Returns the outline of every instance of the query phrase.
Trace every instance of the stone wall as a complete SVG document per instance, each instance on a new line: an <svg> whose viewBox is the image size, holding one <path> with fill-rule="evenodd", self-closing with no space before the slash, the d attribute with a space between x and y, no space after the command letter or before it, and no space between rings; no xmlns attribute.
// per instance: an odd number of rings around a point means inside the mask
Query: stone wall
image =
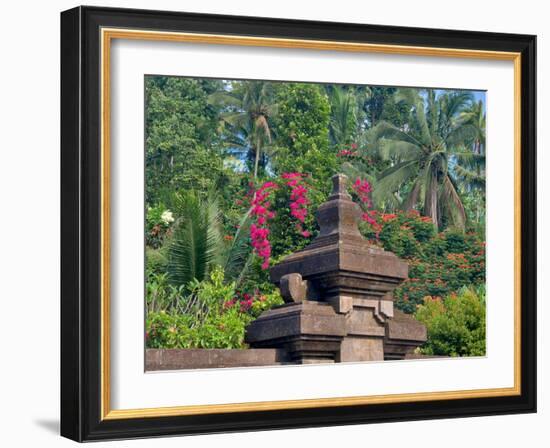
<svg viewBox="0 0 550 448"><path fill-rule="evenodd" d="M277 349L244 349L240 350L236 349L147 349L145 355L145 370L150 371L215 368L266 366L279 365L286 363L286 357L284 351Z"/></svg>

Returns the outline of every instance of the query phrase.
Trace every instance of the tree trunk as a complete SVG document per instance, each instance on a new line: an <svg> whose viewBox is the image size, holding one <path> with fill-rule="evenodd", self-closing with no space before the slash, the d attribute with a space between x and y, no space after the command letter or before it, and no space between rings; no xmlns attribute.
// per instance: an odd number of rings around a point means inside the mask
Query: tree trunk
<svg viewBox="0 0 550 448"><path fill-rule="evenodd" d="M439 223L438 218L439 218L438 211L438 188L437 179L432 175L426 189L425 195L424 208L424 214L432 219L432 223L433 222L437 232Z"/></svg>
<svg viewBox="0 0 550 448"><path fill-rule="evenodd" d="M255 154L254 173L254 179L258 179L257 178L259 163L259 157L260 153L259 146L257 146L256 149Z"/></svg>
<svg viewBox="0 0 550 448"><path fill-rule="evenodd" d="M421 188L421 183L418 181L416 181L411 191L408 196L403 205L403 210L408 211L413 210L414 206L417 204Z"/></svg>

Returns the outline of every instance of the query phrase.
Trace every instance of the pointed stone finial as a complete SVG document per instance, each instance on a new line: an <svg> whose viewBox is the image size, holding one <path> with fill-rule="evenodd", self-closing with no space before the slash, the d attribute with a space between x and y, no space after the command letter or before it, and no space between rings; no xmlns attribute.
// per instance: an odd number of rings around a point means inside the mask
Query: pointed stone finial
<svg viewBox="0 0 550 448"><path fill-rule="evenodd" d="M351 197L347 191L347 184L348 178L345 174L339 173L332 176L333 188L329 200L336 199L351 199Z"/></svg>
<svg viewBox="0 0 550 448"><path fill-rule="evenodd" d="M358 228L358 224L360 213L359 206L352 201L352 197L347 191L347 176L340 173L332 176L333 188L332 192L327 201L319 207L316 213L317 220L321 231L315 241L319 243L319 239L331 235L341 240L348 238L353 238L363 240Z"/></svg>

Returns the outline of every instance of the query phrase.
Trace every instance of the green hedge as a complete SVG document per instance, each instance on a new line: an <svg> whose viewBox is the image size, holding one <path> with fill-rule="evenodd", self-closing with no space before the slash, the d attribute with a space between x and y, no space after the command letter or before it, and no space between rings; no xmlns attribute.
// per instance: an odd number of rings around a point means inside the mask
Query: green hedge
<svg viewBox="0 0 550 448"><path fill-rule="evenodd" d="M420 351L427 355L466 356L484 356L486 351L486 323L485 290L483 286L476 288L461 288L458 294L453 293L443 299L437 298L428 298L416 310L415 317L427 326L428 340Z"/></svg>

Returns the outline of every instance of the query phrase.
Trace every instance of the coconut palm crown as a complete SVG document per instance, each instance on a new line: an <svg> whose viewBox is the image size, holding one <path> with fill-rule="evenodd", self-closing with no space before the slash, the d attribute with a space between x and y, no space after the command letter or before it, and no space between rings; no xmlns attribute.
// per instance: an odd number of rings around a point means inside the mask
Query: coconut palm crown
<svg viewBox="0 0 550 448"><path fill-rule="evenodd" d="M474 153L467 144L474 138L475 128L471 120L461 115L474 100L469 92L438 93L433 90L421 91L414 89L400 89L396 94L396 100L405 102L410 108L411 118L407 126L400 128L386 122L381 122L369 131L369 142L381 158L387 160L390 166L379 174L373 194L374 203L383 206L386 201L393 203L398 202L400 207L405 210L420 209L425 216L430 217L436 226L440 226L444 220L458 228L464 229L466 222L466 213L457 187L456 172L467 162L477 159L484 159L484 155Z"/></svg>
<svg viewBox="0 0 550 448"><path fill-rule="evenodd" d="M258 176L259 165L264 165L265 157L264 151L272 141L271 119L277 114L277 107L273 100L273 89L271 83L264 81L250 81L242 84L235 83L228 89L211 94L208 101L212 104L221 105L224 109L220 116L222 126L228 131L226 135L226 144L236 152L245 152L246 159L253 167L253 175L255 180Z"/></svg>

